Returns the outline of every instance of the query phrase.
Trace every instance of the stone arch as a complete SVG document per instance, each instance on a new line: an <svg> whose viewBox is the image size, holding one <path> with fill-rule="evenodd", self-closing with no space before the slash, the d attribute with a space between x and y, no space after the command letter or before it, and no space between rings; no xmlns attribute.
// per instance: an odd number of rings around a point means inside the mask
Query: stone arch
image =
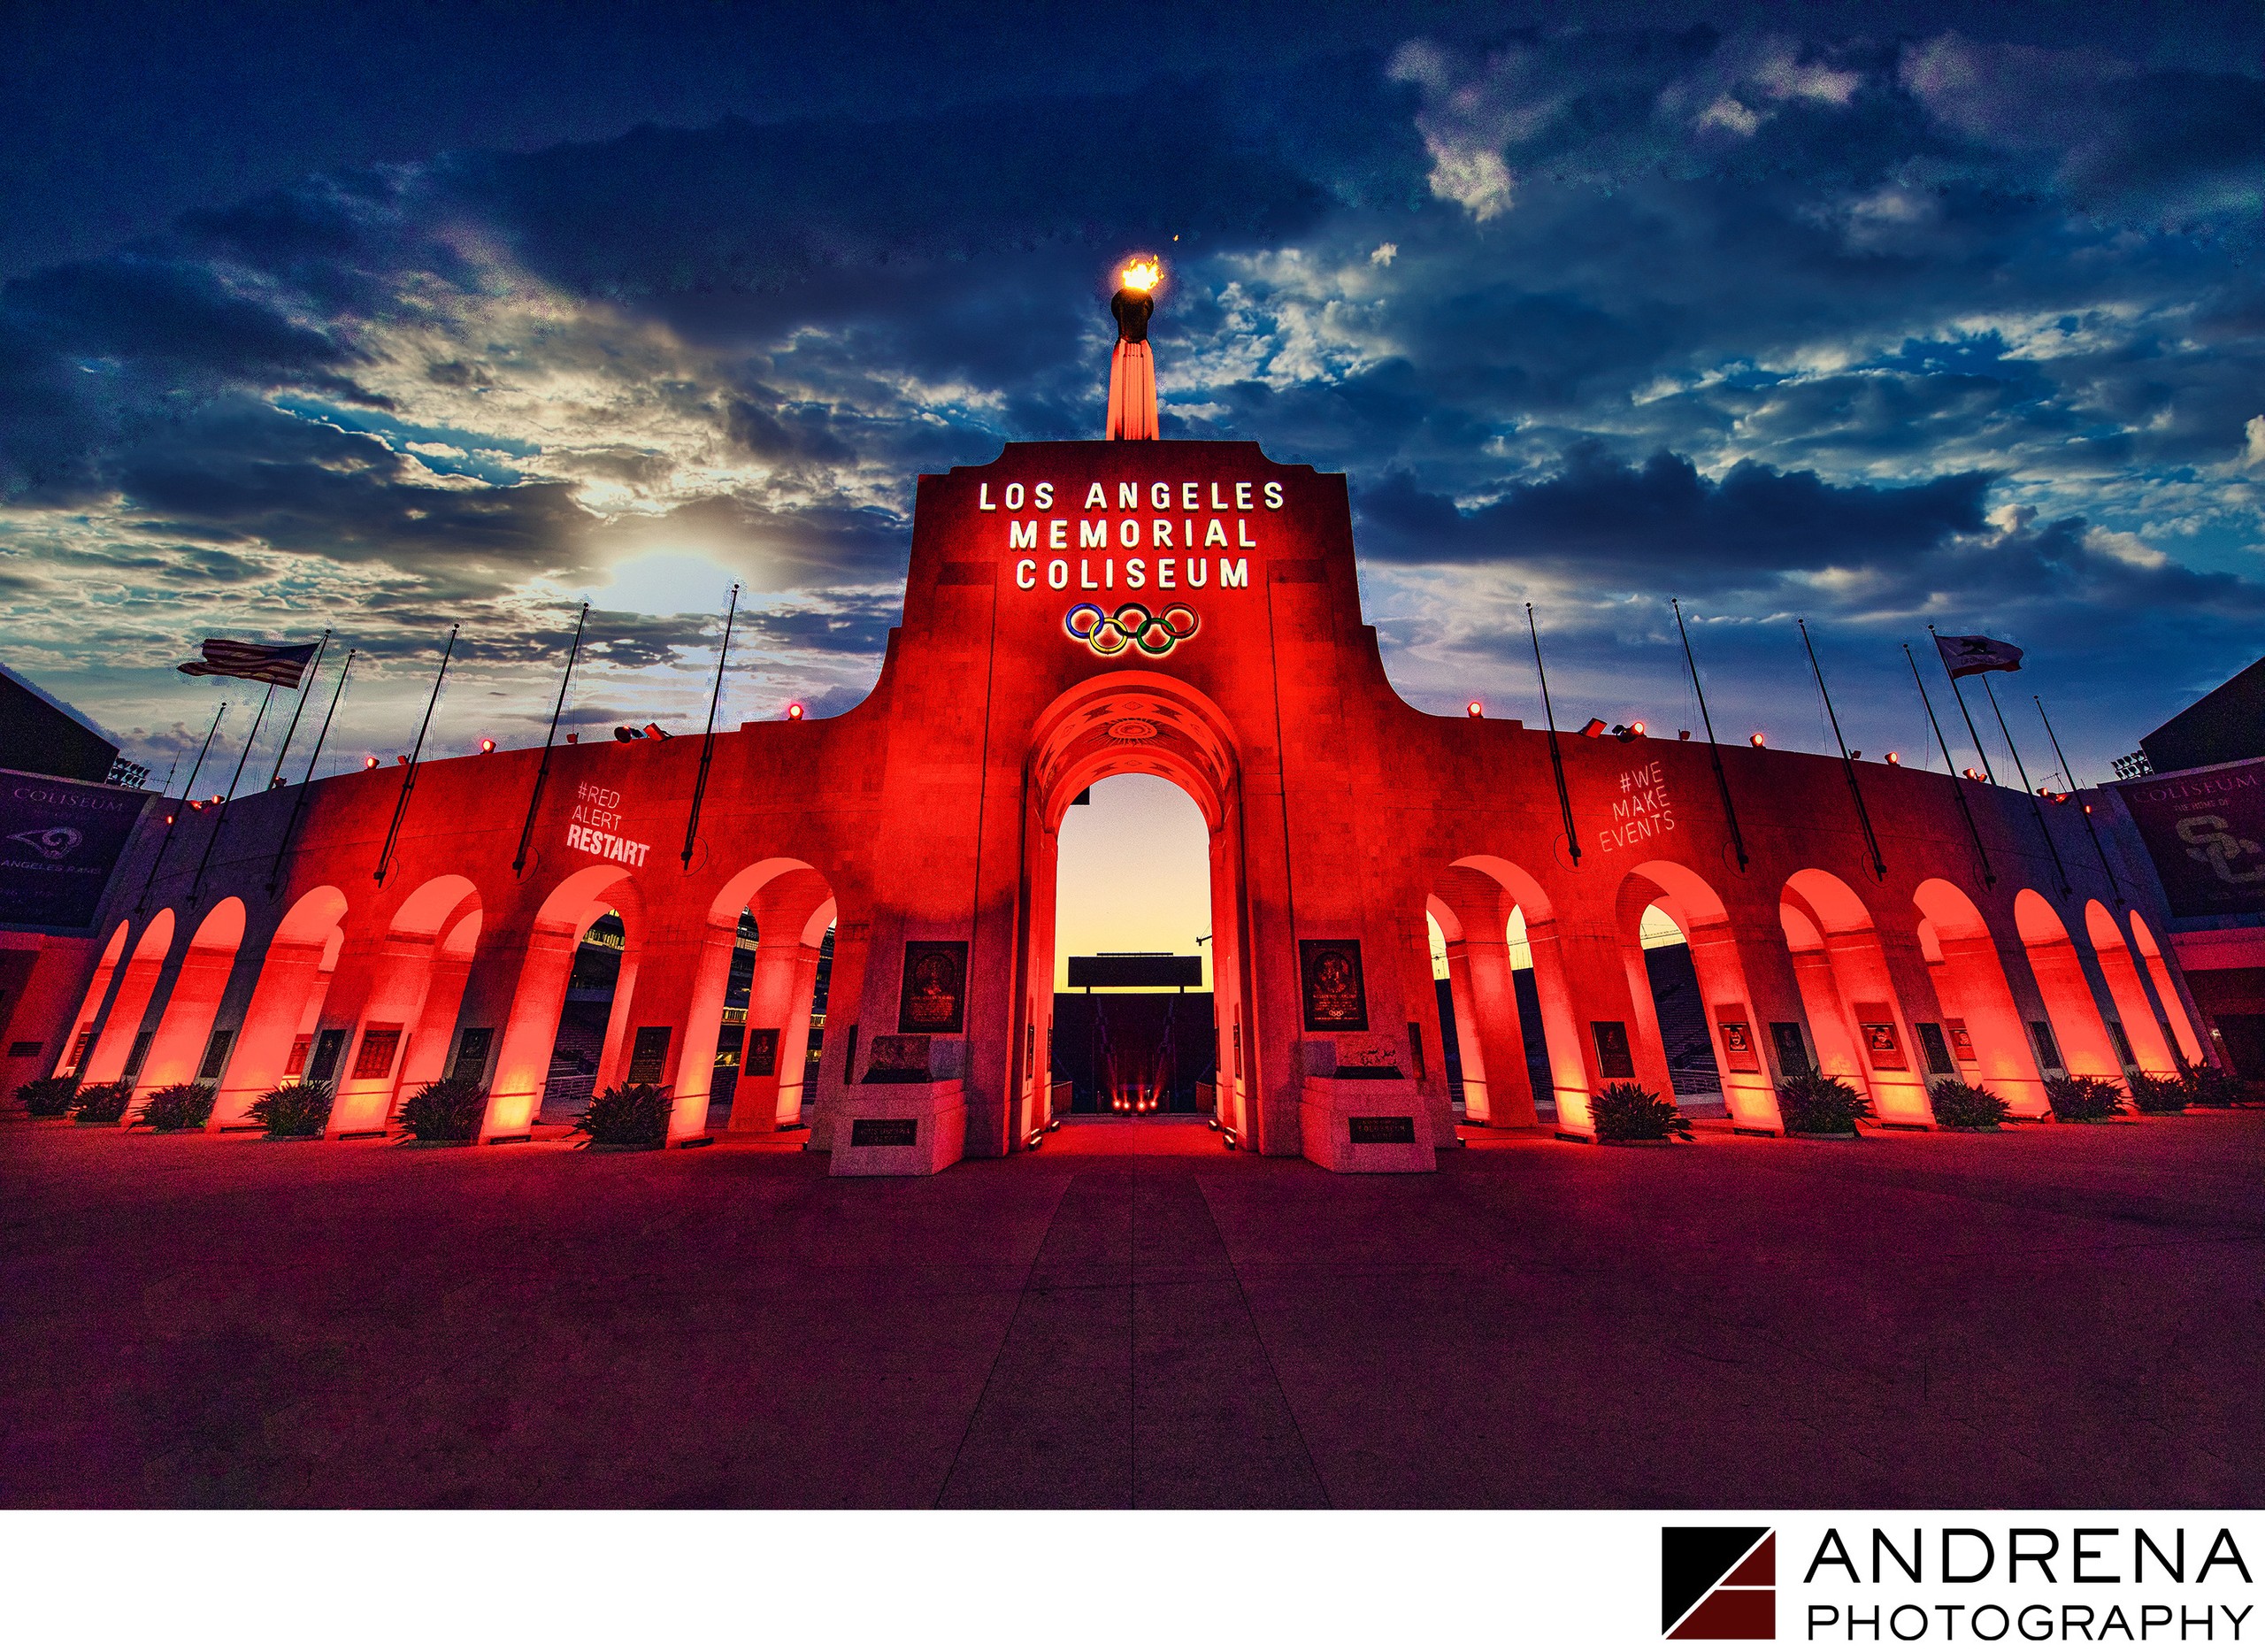
<svg viewBox="0 0 2265 1652"><path fill-rule="evenodd" d="M131 922L122 920L115 928L99 957L53 1072L55 1077L77 1072L84 1067L94 1046L96 1026L105 998L124 953Z"/></svg>
<svg viewBox="0 0 2265 1652"><path fill-rule="evenodd" d="M81 1076L82 1083L109 1082L120 1077L134 1058L143 1019L169 953L177 924L173 911L166 907L150 920L136 941L120 972L111 1005Z"/></svg>
<svg viewBox="0 0 2265 1652"><path fill-rule="evenodd" d="M306 1040L334 972L343 938L342 924L348 912L347 896L334 886L322 885L300 895L278 925L266 948L223 1085L207 1127L218 1131L242 1123L253 1101L290 1072L303 1069ZM301 1058L296 1070L290 1061L295 1053Z"/></svg>
<svg viewBox="0 0 2265 1652"><path fill-rule="evenodd" d="M155 1034L136 1079L138 1095L175 1083L209 1077L216 1080L227 1058L234 1032L216 1033L214 1025L246 930L247 914L243 901L233 895L218 902L196 929L180 963Z"/></svg>
<svg viewBox="0 0 2265 1652"><path fill-rule="evenodd" d="M2136 910L2129 913L2133 939L2161 1007L2162 1016L2188 1065L2203 1064L2203 1049L2183 999L2149 924Z"/></svg>
<svg viewBox="0 0 2265 1652"><path fill-rule="evenodd" d="M1655 860L1638 864L1624 876L1616 903L1623 918L1624 958L1640 1018L1650 1017L1650 1038L1660 1039L1649 979L1635 925L1646 910L1655 906L1667 915L1683 934L1700 991L1701 1005L1729 1115L1734 1126L1749 1129L1782 1129L1776 1094L1760 1044L1752 993L1725 902L1707 879L1679 861Z"/></svg>
<svg viewBox="0 0 2265 1652"><path fill-rule="evenodd" d="M806 861L774 856L745 866L728 879L708 904L687 1013L685 1038L674 1057L671 1140L704 1136L741 914L751 914L756 926L756 952L741 1049L743 1060L754 1033L770 1033L768 1073L743 1069L733 1089L728 1129L737 1133L766 1133L798 1122L804 1102L804 1070L821 942L838 910L828 880Z"/></svg>
<svg viewBox="0 0 2265 1652"><path fill-rule="evenodd" d="M1509 932L1520 909L1501 881L1475 867L1450 866L1437 881L1425 901L1426 916L1440 926L1447 964L1448 1013L1452 1018L1461 1074L1464 1118L1472 1124L1516 1128L1538 1123L1538 1104L1526 1054L1525 1024L1509 953Z"/></svg>
<svg viewBox="0 0 2265 1652"><path fill-rule="evenodd" d="M1988 1087L2004 1098L2016 1115L2042 1117L2049 1112L2038 1062L2006 972L2000 951L1979 908L1966 892L1944 879L1928 879L1915 889L1914 903L1922 915L1918 927L1922 951L1946 1018L1946 1032L1953 1063L1962 1079Z"/></svg>
<svg viewBox="0 0 2265 1652"><path fill-rule="evenodd" d="M2123 1068L2099 1009L2079 954L2060 914L2033 888L2019 890L2014 903L2015 923L2048 1017L2046 1024L2059 1049L2040 1055L2058 1054L2062 1066L2075 1075L2121 1080Z"/></svg>
<svg viewBox="0 0 2265 1652"><path fill-rule="evenodd" d="M1234 727L1217 703L1187 682L1150 672L1126 669L1087 679L1057 696L1033 723L1025 790L1025 892L1017 933L1006 1092L1011 1101L1006 1128L1010 1145L1021 1144L1050 1121L1053 993L1061 824L1074 799L1096 781L1117 774L1149 774L1169 780L1192 799L1202 817L1209 841L1214 1026L1218 1052L1216 1088L1218 1119L1242 1141L1269 1153L1294 1150L1295 1107L1280 1122L1271 1122L1255 1100L1267 1092L1250 1012L1253 993L1244 903L1243 810Z"/></svg>
<svg viewBox="0 0 2265 1652"><path fill-rule="evenodd" d="M395 905L367 964L369 986L349 1031L343 1069L338 1072L330 1132L341 1135L382 1132L391 1117L411 1061L423 1053L422 1041L429 1037L426 1008L434 996L435 964L442 939L481 910L479 894L470 878L447 873L419 883ZM445 1009L451 1026L465 973L457 970Z"/></svg>
<svg viewBox="0 0 2265 1652"><path fill-rule="evenodd" d="M1782 889L1780 915L1799 988L1816 1043L1821 1068L1869 1092L1878 1117L1885 1122L1931 1125L1932 1113L1909 1018L1901 1005L1873 917L1861 896L1840 878L1816 867L1792 873Z"/></svg>
<svg viewBox="0 0 2265 1652"><path fill-rule="evenodd" d="M2130 947L2114 917L2098 899L2086 902L2084 913L2086 933L2124 1033L2131 1063L2145 1072L2169 1077L2177 1071L2169 1045L2148 998Z"/></svg>
<svg viewBox="0 0 2265 1652"><path fill-rule="evenodd" d="M584 867L561 880L544 900L535 916L499 1048L481 1139L526 1134L541 1102L577 947L591 923L609 910L621 911L627 936L598 1076L602 1085L619 1061L621 1034L633 995L635 971L646 940L636 881L623 866L603 863Z"/></svg>
<svg viewBox="0 0 2265 1652"><path fill-rule="evenodd" d="M1589 1071L1583 1054L1586 1045L1576 1012L1555 904L1538 880L1523 866L1497 856L1482 854L1463 857L1450 865L1449 877L1459 872L1484 879L1500 889L1509 908L1523 913L1559 1126L1568 1131L1586 1132L1591 1128L1588 1100L1591 1091ZM1466 880L1462 886L1467 892L1473 887Z"/></svg>

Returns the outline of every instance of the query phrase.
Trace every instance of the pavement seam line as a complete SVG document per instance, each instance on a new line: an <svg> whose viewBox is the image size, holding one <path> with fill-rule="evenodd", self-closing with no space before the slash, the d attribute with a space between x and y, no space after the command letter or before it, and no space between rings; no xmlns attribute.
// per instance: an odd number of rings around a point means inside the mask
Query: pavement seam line
<svg viewBox="0 0 2265 1652"><path fill-rule="evenodd" d="M981 1388L964 1423L962 1435L930 1507L940 1510L961 1461L977 1418L981 1416L1001 1363L1030 1295L1038 1261L1043 1256L1046 1240L1059 1218L1061 1208L1079 1176L1073 1172L1065 1181L1031 1255L1014 1311L1010 1315Z"/></svg>
<svg viewBox="0 0 2265 1652"><path fill-rule="evenodd" d="M1270 1378L1275 1387L1324 1508L1337 1507L1313 1454L1295 1408L1282 1383L1270 1348L1255 1318L1238 1263L1210 1202L1203 1176L1198 1174L1192 1176L1208 1218L1211 1220L1253 1336Z"/></svg>

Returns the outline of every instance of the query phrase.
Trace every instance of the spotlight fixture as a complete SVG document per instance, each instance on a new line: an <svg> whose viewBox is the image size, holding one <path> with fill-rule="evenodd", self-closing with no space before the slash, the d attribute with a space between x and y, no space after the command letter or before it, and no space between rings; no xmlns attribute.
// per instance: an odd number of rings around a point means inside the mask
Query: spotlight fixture
<svg viewBox="0 0 2265 1652"><path fill-rule="evenodd" d="M1578 731L1580 735L1591 738L1598 737L1607 732L1607 726L1601 718L1592 718Z"/></svg>
<svg viewBox="0 0 2265 1652"><path fill-rule="evenodd" d="M492 738L483 738L480 744L480 749L482 755L492 754L496 749L496 743Z"/></svg>
<svg viewBox="0 0 2265 1652"><path fill-rule="evenodd" d="M1756 749L1764 749L1766 745L1765 735L1760 732L1755 732L1749 736L1749 745Z"/></svg>
<svg viewBox="0 0 2265 1652"><path fill-rule="evenodd" d="M1849 754L1852 760L1861 759L1862 756L1862 749L1853 749Z"/></svg>
<svg viewBox="0 0 2265 1652"><path fill-rule="evenodd" d="M579 744L579 732L569 732L564 738L569 745Z"/></svg>
<svg viewBox="0 0 2265 1652"><path fill-rule="evenodd" d="M398 765L407 767L411 762L408 755L396 753L395 761Z"/></svg>
<svg viewBox="0 0 2265 1652"><path fill-rule="evenodd" d="M794 721L802 720L806 714L806 708L801 702L793 702L787 706L785 714L787 720Z"/></svg>
<svg viewBox="0 0 2265 1652"><path fill-rule="evenodd" d="M672 736L656 723L649 722L643 728L642 732L645 737L658 740L666 740Z"/></svg>
<svg viewBox="0 0 2265 1652"><path fill-rule="evenodd" d="M1900 766L1900 754L1893 749L1885 753L1885 761L1889 766Z"/></svg>
<svg viewBox="0 0 2265 1652"><path fill-rule="evenodd" d="M1484 715L1483 704L1480 701L1474 699L1468 703L1465 709L1467 717L1473 718L1481 718Z"/></svg>
<svg viewBox="0 0 2265 1652"><path fill-rule="evenodd" d="M643 739L644 735L641 730L626 726L617 726L613 734L617 741L625 743Z"/></svg>
<svg viewBox="0 0 2265 1652"><path fill-rule="evenodd" d="M1964 778L1979 782L1983 778L1979 772L1969 766L1960 771Z"/></svg>
<svg viewBox="0 0 2265 1652"><path fill-rule="evenodd" d="M380 766L380 760L375 755L367 755L365 760L364 767L365 771L375 770Z"/></svg>
<svg viewBox="0 0 2265 1652"><path fill-rule="evenodd" d="M1678 741L1686 742L1692 739L1692 732L1687 729L1680 729L1678 734Z"/></svg>

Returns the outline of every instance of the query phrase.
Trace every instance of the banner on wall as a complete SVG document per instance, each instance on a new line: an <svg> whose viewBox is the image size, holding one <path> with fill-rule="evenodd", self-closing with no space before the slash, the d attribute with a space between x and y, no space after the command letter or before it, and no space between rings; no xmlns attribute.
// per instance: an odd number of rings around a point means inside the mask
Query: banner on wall
<svg viewBox="0 0 2265 1652"><path fill-rule="evenodd" d="M92 926L113 871L152 793L0 770L0 924L44 929L86 930Z"/></svg>
<svg viewBox="0 0 2265 1652"><path fill-rule="evenodd" d="M2265 758L2115 784L2159 872L2174 916L2189 918L2265 912Z"/></svg>

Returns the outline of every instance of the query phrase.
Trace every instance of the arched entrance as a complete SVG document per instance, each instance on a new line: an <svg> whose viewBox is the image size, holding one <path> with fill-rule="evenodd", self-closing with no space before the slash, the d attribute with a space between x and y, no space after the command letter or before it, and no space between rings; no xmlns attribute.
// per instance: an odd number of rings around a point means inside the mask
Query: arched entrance
<svg viewBox="0 0 2265 1652"><path fill-rule="evenodd" d="M1904 1014L1870 909L1845 880L1823 869L1807 868L1790 876L1781 895L1781 922L1823 1070L1868 1092L1883 1122L1930 1125L1933 1115L1908 1018Z"/></svg>
<svg viewBox="0 0 2265 1652"><path fill-rule="evenodd" d="M585 867L562 880L542 902L532 926L496 1059L480 1140L526 1135L541 1106L572 976L583 937L603 915L618 911L623 923L624 946L594 1085L603 1088L620 1062L623 1027L633 997L635 973L646 937L642 907L633 876L622 866L603 863Z"/></svg>
<svg viewBox="0 0 2265 1652"><path fill-rule="evenodd" d="M2164 1019L2187 1064L2199 1066L2203 1063L2202 1049L2182 999L2150 926L2140 914L2133 910L2129 915L2134 941L2157 995Z"/></svg>
<svg viewBox="0 0 2265 1652"><path fill-rule="evenodd" d="M81 1073L82 1083L111 1082L139 1064L147 1047L140 1044L141 1027L172 944L177 921L171 908L165 908L150 919L135 943L120 974L113 1003Z"/></svg>
<svg viewBox="0 0 2265 1652"><path fill-rule="evenodd" d="M1022 1144L1047 1127L1053 1116L1054 1001L1061 828L1078 795L1111 775L1147 774L1170 780L1194 802L1209 839L1215 1103L1219 1122L1240 1144L1255 1147L1259 1051L1251 1034L1243 813L1233 736L1219 708L1186 683L1153 673L1128 670L1092 679L1055 701L1034 726L1025 790L1025 866L1012 1033L1011 1139Z"/></svg>
<svg viewBox="0 0 2265 1652"><path fill-rule="evenodd" d="M1943 879L1923 880L1913 895L1919 913L1918 941L1945 1017L1945 1041L1958 1077L1984 1086L2000 1095L2016 1116L2045 1117L2049 1111L2038 1064L2006 975L1998 946L1980 910L1965 892Z"/></svg>
<svg viewBox="0 0 2265 1652"><path fill-rule="evenodd" d="M1751 992L1727 908L1708 880L1678 861L1644 862L1626 874L1618 900L1624 957L1639 1018L1650 1040L1658 1044L1671 1084L1702 1086L1709 1064L1732 1124L1744 1129L1781 1129L1776 1094L1761 1050ZM1676 1026L1667 1028L1659 983L1673 984L1678 969L1686 970L1697 1002L1685 1005L1675 1000Z"/></svg>
<svg viewBox="0 0 2265 1652"><path fill-rule="evenodd" d="M303 1073L308 1052L307 1042L336 964L349 903L335 886L323 885L301 896L280 923L266 949L224 1083L208 1126L219 1131L242 1123L257 1098L284 1078Z"/></svg>
<svg viewBox="0 0 2265 1652"><path fill-rule="evenodd" d="M2148 999L2130 949L2112 914L2096 899L2086 903L2085 918L2087 934L2117 1012L2123 1046L2117 1053L2142 1071L2156 1076L2169 1076L2176 1070L2169 1047Z"/></svg>
<svg viewBox="0 0 2265 1652"><path fill-rule="evenodd" d="M402 1090L408 1061L425 1055L425 1041L441 1046L434 1057L444 1054L469 966L467 935L477 937L480 899L470 879L452 873L426 880L400 903L388 924L370 972L370 987L344 1048L347 1053L344 1069L333 1074L337 1087L329 1131L334 1135L374 1133L386 1128ZM466 948L462 960L440 960L444 940ZM435 1038L429 1030L428 1005L444 1024Z"/></svg>
<svg viewBox="0 0 2265 1652"><path fill-rule="evenodd" d="M2060 914L2034 889L2023 888L2015 897L2015 912L2017 928L2048 1018L2032 1026L2042 1065L2062 1068L2074 1075L2122 1080L2123 1065L2112 1042L2074 942Z"/></svg>
<svg viewBox="0 0 2265 1652"><path fill-rule="evenodd" d="M121 921L115 928L99 959L82 1000L70 1038L66 1041L53 1072L58 1076L75 1074L84 1067L93 1047L96 1020L124 950L131 923Z"/></svg>

